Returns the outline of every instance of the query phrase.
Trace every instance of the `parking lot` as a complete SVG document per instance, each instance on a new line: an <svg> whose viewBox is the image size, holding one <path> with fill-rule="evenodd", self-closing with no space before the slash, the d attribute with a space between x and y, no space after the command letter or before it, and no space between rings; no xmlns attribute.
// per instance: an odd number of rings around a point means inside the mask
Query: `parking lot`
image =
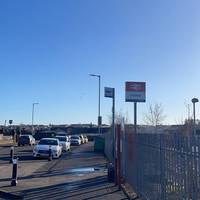
<svg viewBox="0 0 200 200"><path fill-rule="evenodd" d="M87 144L83 144L80 146L72 146L70 152L64 152L60 158L49 161L45 158L36 159L32 157L33 146L15 147L15 155L17 155L19 159L18 164L18 183L16 187L11 187L12 164L9 163L9 159L10 147L0 147L0 191L7 192L16 195L25 199L101 199L127 199L125 195L115 187L113 183L107 183L107 177L106 160L102 154L95 153L93 149L94 143L89 141Z"/></svg>

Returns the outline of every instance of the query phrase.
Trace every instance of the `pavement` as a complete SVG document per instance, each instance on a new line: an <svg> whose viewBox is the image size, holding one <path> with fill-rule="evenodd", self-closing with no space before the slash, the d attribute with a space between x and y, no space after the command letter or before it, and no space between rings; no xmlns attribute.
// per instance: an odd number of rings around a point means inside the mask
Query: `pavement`
<svg viewBox="0 0 200 200"><path fill-rule="evenodd" d="M18 184L14 187L10 186L11 180L10 181L12 165L8 163L9 147L0 148L0 190L7 193L15 195L20 198L33 200L34 199L40 200L41 199L53 199L58 200L62 199L79 200L83 199L86 200L92 199L96 200L123 200L128 199L124 193L120 190L114 184L107 181L107 175L106 160L102 154L95 153L93 149L94 143L90 142L77 147L72 147L71 151L63 154L60 159L55 159L50 162L45 159L34 159L32 156L32 147L29 146L25 147L15 147L15 153L19 156L18 169ZM7 196L7 199L14 199L14 197ZM0 193L0 199L1 197L1 192Z"/></svg>

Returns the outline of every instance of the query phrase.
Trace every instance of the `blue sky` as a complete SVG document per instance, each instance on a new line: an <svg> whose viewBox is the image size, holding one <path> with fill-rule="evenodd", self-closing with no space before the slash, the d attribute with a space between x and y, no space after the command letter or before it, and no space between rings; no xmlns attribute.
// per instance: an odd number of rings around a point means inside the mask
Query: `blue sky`
<svg viewBox="0 0 200 200"><path fill-rule="evenodd" d="M0 125L6 120L13 119L15 123L31 123L31 116L32 102L39 102L36 108L35 123L55 124L64 123L84 123L91 122L96 123L97 118L98 92L98 81L93 77L88 76L89 72L102 75L101 111L103 118L103 122L107 123L111 110L111 99L103 98L103 86L116 87L116 110L128 114L131 122L133 121L133 103L125 103L124 81L147 81L147 102L138 104L138 117L139 123L143 123L143 114L147 111L148 104L156 102L162 103L166 116L165 124L177 123L187 116L187 111L184 104L190 102L191 98L200 96L200 11L200 0L169 0L165 1L155 0L75 0L61 0L57 1L49 0L17 0L1 0L0 5L0 58L1 80L0 88L1 92L0 117ZM200 114L197 103L197 118Z"/></svg>

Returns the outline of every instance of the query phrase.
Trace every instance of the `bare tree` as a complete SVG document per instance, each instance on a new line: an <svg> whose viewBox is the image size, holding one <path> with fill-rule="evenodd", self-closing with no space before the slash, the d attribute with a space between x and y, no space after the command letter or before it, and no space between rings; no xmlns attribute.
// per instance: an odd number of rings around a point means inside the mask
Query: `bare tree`
<svg viewBox="0 0 200 200"><path fill-rule="evenodd" d="M115 115L115 123L121 123L124 119L124 121L126 125L129 121L129 117L127 112L126 115L126 117L122 112L121 110L120 112L116 112ZM108 122L111 126L112 122L112 115L108 115Z"/></svg>
<svg viewBox="0 0 200 200"><path fill-rule="evenodd" d="M153 104L149 104L148 110L146 114L145 112L144 119L144 120L146 124L154 126L157 132L157 127L158 125L162 125L163 122L166 117L166 115L164 115L164 111L163 107L161 103L155 103Z"/></svg>
<svg viewBox="0 0 200 200"><path fill-rule="evenodd" d="M187 113L187 118L185 119L190 120L192 118L191 115L191 105L185 101L184 103Z"/></svg>

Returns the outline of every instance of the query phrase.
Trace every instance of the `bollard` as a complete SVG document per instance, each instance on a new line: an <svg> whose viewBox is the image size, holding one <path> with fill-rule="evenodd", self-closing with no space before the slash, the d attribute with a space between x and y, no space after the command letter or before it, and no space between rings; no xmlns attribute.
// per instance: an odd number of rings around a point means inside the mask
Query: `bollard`
<svg viewBox="0 0 200 200"><path fill-rule="evenodd" d="M107 179L108 177L108 182L114 182L115 176L114 165L111 163L109 163L108 166L108 172L107 177L108 175Z"/></svg>
<svg viewBox="0 0 200 200"><path fill-rule="evenodd" d="M13 158L13 166L12 175L11 186L16 186L17 184L17 164L18 158Z"/></svg>
<svg viewBox="0 0 200 200"><path fill-rule="evenodd" d="M10 163L14 162L13 161L14 153L14 146L12 146L10 150Z"/></svg>
<svg viewBox="0 0 200 200"><path fill-rule="evenodd" d="M49 152L48 161L52 161L52 153L51 146L49 146Z"/></svg>

